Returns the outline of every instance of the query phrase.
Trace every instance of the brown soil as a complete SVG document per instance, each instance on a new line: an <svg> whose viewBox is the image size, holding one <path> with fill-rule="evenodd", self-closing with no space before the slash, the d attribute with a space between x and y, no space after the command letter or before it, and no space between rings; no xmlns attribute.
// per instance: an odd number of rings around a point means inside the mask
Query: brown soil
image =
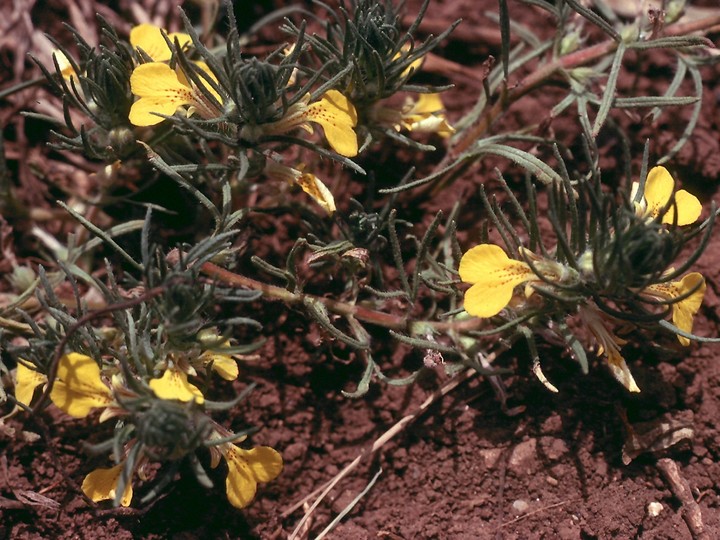
<svg viewBox="0 0 720 540"><path fill-rule="evenodd" d="M515 375L504 377L509 408L524 407L524 412L512 415L504 411L487 379L471 377L434 403L375 453L367 452L377 438L449 381L440 368L409 389L373 384L370 393L361 399L344 398L340 390L353 390L362 370L361 362L333 358L319 329L308 329L305 317L278 304L265 304L257 316L269 338L257 361L243 365L238 391L251 381L258 385L244 405L222 420L228 427L251 425L262 427L252 442L272 446L282 452L286 468L278 480L261 487L256 500L246 511L236 511L226 502L221 472L214 490L207 493L188 473L181 476L162 497L144 508L116 510L104 505L91 509L78 494L78 484L95 463L77 442L90 423L60 415L47 419L53 447L31 435L42 428L18 416L7 424L17 432L0 434L0 538L192 539L197 538L286 538L304 515L302 502L361 454L367 453L358 466L334 487L313 514L301 538L314 538L379 474L377 481L330 535L334 539L530 539L693 538L684 516L699 510L707 538L720 538L720 431L720 345L704 345L681 349L671 336L656 336L655 345L640 341L626 356L643 393L630 396L597 363L586 377L560 349L546 344L541 351L547 375L561 391L551 395L530 373L525 351L515 348L498 359L497 364L515 368ZM441 27L461 16L466 21L437 54L452 63L436 69L433 82L457 82L444 101L453 120L482 92L478 76L489 53L499 57L497 24L483 14L496 9L496 1L438 0L431 3L427 23ZM720 167L720 68L704 67L705 93L701 120L690 143L672 164L688 187L700 193L707 209L717 190ZM43 160L45 133L33 132L33 123L17 119L17 111L32 108L37 95L31 91L0 102L7 156L19 174L14 183L45 206L56 196L26 168L23 159ZM660 454L643 454L624 466L621 453L627 438L624 416L633 424L668 417L694 430L694 436ZM479 223L477 184L492 175L491 162L474 169L439 197L420 201L420 208L429 216L461 199L466 206L460 220L461 239L468 248ZM708 290L694 329L701 336L720 336L720 234L716 233L696 269L707 277ZM688 111L665 113L656 126L633 124L637 169L645 136L654 138L657 154L674 143ZM29 62L17 56L21 31L0 36L3 86L38 75ZM79 13L69 16L65 1L56 0L35 5L29 28L67 39L56 23L60 20L87 20ZM660 57L657 63L631 64L622 84L630 86L640 76L642 92L662 93L669 79ZM422 363L422 352L387 347L376 359L388 374L401 376ZM537 110L549 110L550 92L514 107L508 121L522 125L537 121ZM672 459L691 492L684 505L660 469L669 465L663 458ZM574 132L567 118L557 120L556 136ZM291 224L277 222L278 238L292 238ZM269 2L257 2L255 15L269 11ZM439 158L430 155L419 167L430 169ZM458 78L446 76L451 65L462 66ZM96 11L89 1L79 3L84 14ZM648 512L649 503L661 503L659 515ZM532 8L511 1L512 13ZM536 28L547 22L533 10ZM124 1L115 6L119 13L129 14ZM404 209L419 205L406 195ZM398 163L419 159L398 154ZM11 8L0 8L3 18L11 17ZM411 1L407 11L413 14L419 2ZM717 46L720 34L710 34Z"/></svg>

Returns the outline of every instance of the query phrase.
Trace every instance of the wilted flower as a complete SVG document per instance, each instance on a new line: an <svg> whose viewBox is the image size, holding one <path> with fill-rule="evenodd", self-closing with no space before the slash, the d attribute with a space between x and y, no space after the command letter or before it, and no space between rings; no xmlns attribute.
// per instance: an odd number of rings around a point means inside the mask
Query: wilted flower
<svg viewBox="0 0 720 540"><path fill-rule="evenodd" d="M60 50L54 50L53 55L56 60L62 76L65 80L70 81L76 74L75 70L72 64L66 55Z"/></svg>
<svg viewBox="0 0 720 540"><path fill-rule="evenodd" d="M312 174L280 164L270 158L266 162L264 174L269 177L283 180L291 184L297 184L306 193L316 201L327 213L332 215L336 209L334 198L332 194L322 181Z"/></svg>
<svg viewBox="0 0 720 540"><path fill-rule="evenodd" d="M392 128L396 131L404 130L416 133L436 133L442 137L448 137L455 132L454 128L449 124L444 113L444 107L439 93L432 94L420 94L416 100L408 96L400 109L378 104L371 114L373 121L380 125Z"/></svg>
<svg viewBox="0 0 720 540"><path fill-rule="evenodd" d="M605 324L602 313L596 307L589 305L581 305L578 311L580 319L592 334L598 345L597 352L598 356L606 355L608 366L612 375L630 392L640 392L640 388L637 385L620 351L621 347L626 344L626 341L620 338L610 331Z"/></svg>

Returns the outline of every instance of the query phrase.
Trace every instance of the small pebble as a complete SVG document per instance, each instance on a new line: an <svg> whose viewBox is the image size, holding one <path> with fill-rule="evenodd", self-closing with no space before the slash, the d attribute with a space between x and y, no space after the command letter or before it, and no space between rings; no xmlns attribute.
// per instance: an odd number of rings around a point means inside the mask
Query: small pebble
<svg viewBox="0 0 720 540"><path fill-rule="evenodd" d="M559 481L555 478L551 476L547 476L546 478L546 482L550 485L555 486L559 485Z"/></svg>
<svg viewBox="0 0 720 540"><path fill-rule="evenodd" d="M650 517L654 517L658 516L663 509L663 505L661 503L657 502L650 502L647 507L647 512Z"/></svg>
<svg viewBox="0 0 720 540"><path fill-rule="evenodd" d="M529 505L526 501L522 500L515 500L512 505L512 506L514 510L517 514L525 514L529 507Z"/></svg>

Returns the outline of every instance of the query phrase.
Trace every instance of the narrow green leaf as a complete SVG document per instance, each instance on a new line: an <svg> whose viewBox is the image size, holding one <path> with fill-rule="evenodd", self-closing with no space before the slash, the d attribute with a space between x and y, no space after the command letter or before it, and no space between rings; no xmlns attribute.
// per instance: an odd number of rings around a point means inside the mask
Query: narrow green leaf
<svg viewBox="0 0 720 540"><path fill-rule="evenodd" d="M671 36L669 37L663 37L652 40L644 41L639 41L628 44L627 47L631 49L642 50L657 48L671 48L676 49L692 47L713 47L712 42L705 37L701 36Z"/></svg>
<svg viewBox="0 0 720 540"><path fill-rule="evenodd" d="M482 144L478 149L473 152L477 156L485 154L496 155L507 159L522 167L535 176L542 183L547 185L556 182L562 182L561 176L545 163L533 155L525 151L505 145L495 144Z"/></svg>
<svg viewBox="0 0 720 540"><path fill-rule="evenodd" d="M366 367L355 391L353 392L349 392L342 390L341 392L345 397L352 398L358 398L364 396L368 392L374 369L375 363L370 355L366 353Z"/></svg>
<svg viewBox="0 0 720 540"><path fill-rule="evenodd" d="M359 349L368 349L370 344L366 341L360 341L346 334L336 327L330 320L326 306L319 301L308 297L304 297L303 302L308 312L319 325L328 332L331 336L352 347Z"/></svg>
<svg viewBox="0 0 720 540"><path fill-rule="evenodd" d="M678 55L675 73L673 79L664 94L665 97L671 97L675 96L683 81L687 72L687 64L683 61L681 56ZM662 107L656 107L652 112L652 120L655 121L662 112Z"/></svg>
<svg viewBox="0 0 720 540"><path fill-rule="evenodd" d="M658 161L658 165L662 165L672 159L683 147L688 141L696 126L700 116L702 109L703 81L699 69L694 66L690 66L690 74L694 84L694 87L697 98L691 117L682 134L676 143L668 152L665 156L661 157Z"/></svg>
<svg viewBox="0 0 720 540"><path fill-rule="evenodd" d="M510 38L510 18L507 4L507 0L498 0L499 6L499 14L501 38L501 59L504 77L507 81L509 73Z"/></svg>
<svg viewBox="0 0 720 540"><path fill-rule="evenodd" d="M605 90L592 130L593 139L597 138L598 135L603 126L613 104L616 100L615 95L618 77L622 66L622 62L626 48L624 43L621 42L618 46L613 60Z"/></svg>
<svg viewBox="0 0 720 540"><path fill-rule="evenodd" d="M146 150L150 163L159 170L177 182L181 186L191 193L212 215L217 226L220 227L222 223L222 216L213 202L171 166L164 161L161 156L154 151L151 147L141 141L139 142Z"/></svg>
<svg viewBox="0 0 720 540"><path fill-rule="evenodd" d="M615 99L614 106L618 108L659 107L680 106L692 105L698 102L700 98L695 96L684 96L680 97L668 96L638 96L640 97L622 98Z"/></svg>
<svg viewBox="0 0 720 540"><path fill-rule="evenodd" d="M587 20L594 24L611 37L614 41L619 42L621 41L621 36L607 21L590 9L577 2L576 0L565 0L565 3L570 6L573 10Z"/></svg>
<svg viewBox="0 0 720 540"><path fill-rule="evenodd" d="M108 245L114 249L130 264L139 271L143 271L142 265L134 260L123 248L119 246L108 232L104 231L93 224L80 214L61 201L56 202L67 211L82 225L91 232L101 239ZM138 223L145 223L138 220ZM138 228L142 229L142 224Z"/></svg>

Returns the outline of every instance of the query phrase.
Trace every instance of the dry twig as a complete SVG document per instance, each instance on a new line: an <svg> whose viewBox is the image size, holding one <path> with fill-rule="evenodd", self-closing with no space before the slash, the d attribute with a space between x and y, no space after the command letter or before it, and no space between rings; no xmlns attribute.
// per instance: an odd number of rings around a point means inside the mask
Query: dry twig
<svg viewBox="0 0 720 540"><path fill-rule="evenodd" d="M691 489L687 481L681 474L678 465L674 460L667 458L658 460L657 466L670 488L673 494L681 502L681 514L694 540L710 540L711 536L705 529L703 523L701 510L697 502L694 500Z"/></svg>

